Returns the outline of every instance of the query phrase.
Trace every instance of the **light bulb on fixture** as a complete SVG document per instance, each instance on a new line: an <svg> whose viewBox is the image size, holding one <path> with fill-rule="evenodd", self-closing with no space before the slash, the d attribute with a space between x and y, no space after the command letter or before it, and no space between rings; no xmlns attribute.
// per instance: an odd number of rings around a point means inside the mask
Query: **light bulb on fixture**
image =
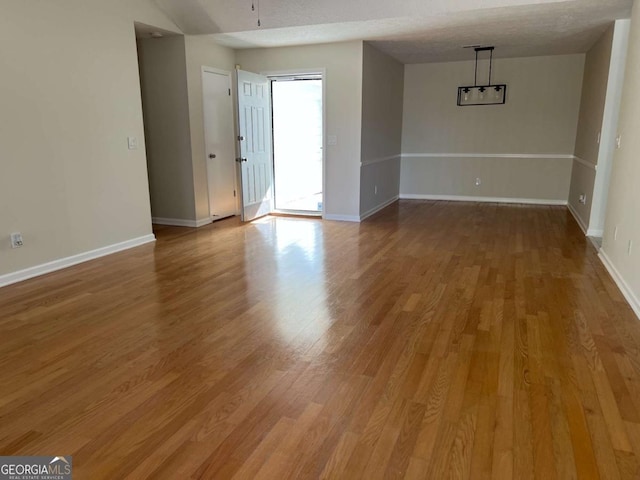
<svg viewBox="0 0 640 480"><path fill-rule="evenodd" d="M467 102L469 100L470 90L469 88L464 88L463 93L464 91L464 101Z"/></svg>
<svg viewBox="0 0 640 480"><path fill-rule="evenodd" d="M479 96L480 100L484 100L485 96L485 91L486 91L485 87L480 87L479 90Z"/></svg>
<svg viewBox="0 0 640 480"><path fill-rule="evenodd" d="M501 95L501 90L502 90L501 86L496 86L494 90L495 90L495 99L500 99Z"/></svg>

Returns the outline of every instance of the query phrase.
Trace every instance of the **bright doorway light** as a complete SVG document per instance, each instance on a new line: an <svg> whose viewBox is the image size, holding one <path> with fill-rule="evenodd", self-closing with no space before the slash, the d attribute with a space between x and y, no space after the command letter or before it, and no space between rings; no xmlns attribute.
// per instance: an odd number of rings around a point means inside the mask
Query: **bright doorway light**
<svg viewBox="0 0 640 480"><path fill-rule="evenodd" d="M323 127L322 102L322 80L317 76L280 79L272 81L274 155L275 209L281 211L320 213L323 209L322 177L323 173L322 163Z"/></svg>

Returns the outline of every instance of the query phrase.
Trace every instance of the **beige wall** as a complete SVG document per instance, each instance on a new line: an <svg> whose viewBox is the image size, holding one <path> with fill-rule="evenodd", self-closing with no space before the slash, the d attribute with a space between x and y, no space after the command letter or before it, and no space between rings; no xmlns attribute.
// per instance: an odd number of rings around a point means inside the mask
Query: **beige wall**
<svg viewBox="0 0 640 480"><path fill-rule="evenodd" d="M595 166L598 162L599 146L599 134L601 133L606 97L614 29L613 24L590 50L586 55L583 79L583 85L575 148L575 155L590 165L586 165L578 160L574 161L570 188L569 203L584 229L588 229L593 197L593 191L596 174ZM581 194L586 194L586 204L580 204L579 198Z"/></svg>
<svg viewBox="0 0 640 480"><path fill-rule="evenodd" d="M145 129L154 141L150 142L148 156L153 215L157 217L183 220L201 221L210 219L203 118L202 67L207 66L232 73L235 65L235 51L218 45L208 36L183 36L160 39L151 39L142 41L141 57L144 62L142 72L149 69L149 75L143 75L145 120ZM152 116L146 112L161 111L160 115Z"/></svg>
<svg viewBox="0 0 640 480"><path fill-rule="evenodd" d="M580 101L584 55L499 59L494 62L493 83L507 83L507 104L495 106L457 107L456 102L457 87L473 82L474 62L406 65L403 121L401 195L453 195L534 199L545 201L567 201ZM479 188L474 185L478 176L482 183Z"/></svg>
<svg viewBox="0 0 640 480"><path fill-rule="evenodd" d="M587 165L574 159L571 173L570 186L568 200L568 204L580 226L585 233L589 230L589 221L593 198L593 191L596 175L596 166L590 163ZM580 203L579 199L582 194L586 195L586 200L585 204Z"/></svg>
<svg viewBox="0 0 640 480"><path fill-rule="evenodd" d="M362 128L361 151L363 162L401 154L404 78L404 65L365 42L363 46Z"/></svg>
<svg viewBox="0 0 640 480"><path fill-rule="evenodd" d="M596 165L598 157L598 146L597 137L601 130L605 104L614 28L613 24L586 54L583 78L583 86L575 147L575 155Z"/></svg>
<svg viewBox="0 0 640 480"><path fill-rule="evenodd" d="M134 26L135 21L175 30L175 26L147 1L105 2L74 0L17 2L12 0L0 0L0 70L2 74L2 114L0 118L0 256L0 275L91 250L151 234L151 224L142 114ZM9 233L19 231L24 234L25 247L10 250ZM127 136L136 136L141 143L137 150L127 150Z"/></svg>
<svg viewBox="0 0 640 480"><path fill-rule="evenodd" d="M517 199L543 203L561 204L566 203L571 172L571 159L555 158L546 159L514 158L491 158L436 157L432 158L403 158L401 174L401 195L406 198L417 198L433 196L446 198L447 196L470 197L487 197L493 199ZM476 177L481 179L481 185L475 186Z"/></svg>
<svg viewBox="0 0 640 480"><path fill-rule="evenodd" d="M194 185L189 117L185 49L185 40L183 35L158 39L144 39L138 41L138 48L147 152L147 160L152 214L154 218L189 220L195 220Z"/></svg>
<svg viewBox="0 0 640 480"><path fill-rule="evenodd" d="M640 252L640 223L639 219L640 193L637 183L640 178L640 107L640 92L637 87L640 83L640 3L635 0L631 24L629 46L618 131L622 136L621 148L616 150L611 177L602 252L617 271L628 288L628 294L635 302L636 312L640 315ZM630 254L628 254L629 241L634 242ZM616 227L618 231L617 239L613 237Z"/></svg>
<svg viewBox="0 0 640 480"><path fill-rule="evenodd" d="M346 42L333 44L263 49L251 49L237 51L236 59L243 70L258 72L321 68L326 69L325 85L326 97L326 135L337 135L337 145L329 146L325 137L325 198L324 209L326 218L340 218L357 219L359 215L359 198L361 146L362 98L362 42Z"/></svg>
<svg viewBox="0 0 640 480"><path fill-rule="evenodd" d="M404 66L392 58L365 42L363 46L362 95L362 125L361 154L362 164L360 178L360 215L366 215L399 196L401 142L402 138L402 121L404 78Z"/></svg>
<svg viewBox="0 0 640 480"><path fill-rule="evenodd" d="M210 218L208 194L208 188L204 132L202 85L202 66L207 66L230 72L233 72L235 65L235 52L228 48L217 45L209 36L185 36L186 56L186 70L188 86L189 117L193 171L193 188L195 196L195 210L196 220L200 221Z"/></svg>

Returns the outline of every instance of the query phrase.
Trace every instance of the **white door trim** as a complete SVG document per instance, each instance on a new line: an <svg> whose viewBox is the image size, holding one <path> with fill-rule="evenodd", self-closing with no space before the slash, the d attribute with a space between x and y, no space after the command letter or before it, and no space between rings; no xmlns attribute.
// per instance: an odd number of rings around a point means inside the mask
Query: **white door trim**
<svg viewBox="0 0 640 480"><path fill-rule="evenodd" d="M279 77L294 76L321 75L322 85L322 133L323 137L322 148L322 186L323 190L322 194L323 206L321 214L323 219L325 218L327 193L326 184L326 152L327 148L326 131L327 122L326 107L326 68L320 68L294 69L283 70L263 71L259 73L270 79ZM273 148L272 150L272 164L273 162Z"/></svg>
<svg viewBox="0 0 640 480"><path fill-rule="evenodd" d="M206 72L209 73L213 73L223 75L230 77L231 77L232 72L230 71L220 69L213 67L206 66L202 65L201 68L202 73Z"/></svg>

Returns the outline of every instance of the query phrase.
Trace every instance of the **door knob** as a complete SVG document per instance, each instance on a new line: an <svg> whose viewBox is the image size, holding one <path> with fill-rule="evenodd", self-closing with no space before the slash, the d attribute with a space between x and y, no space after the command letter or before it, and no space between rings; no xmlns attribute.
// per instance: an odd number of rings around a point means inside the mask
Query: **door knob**
<svg viewBox="0 0 640 480"><path fill-rule="evenodd" d="M215 159L216 158L216 154L210 154L207 156L211 159Z"/></svg>
<svg viewBox="0 0 640 480"><path fill-rule="evenodd" d="M242 162L246 162L247 160L247 158L239 157L241 158L236 158L236 162L240 163Z"/></svg>

